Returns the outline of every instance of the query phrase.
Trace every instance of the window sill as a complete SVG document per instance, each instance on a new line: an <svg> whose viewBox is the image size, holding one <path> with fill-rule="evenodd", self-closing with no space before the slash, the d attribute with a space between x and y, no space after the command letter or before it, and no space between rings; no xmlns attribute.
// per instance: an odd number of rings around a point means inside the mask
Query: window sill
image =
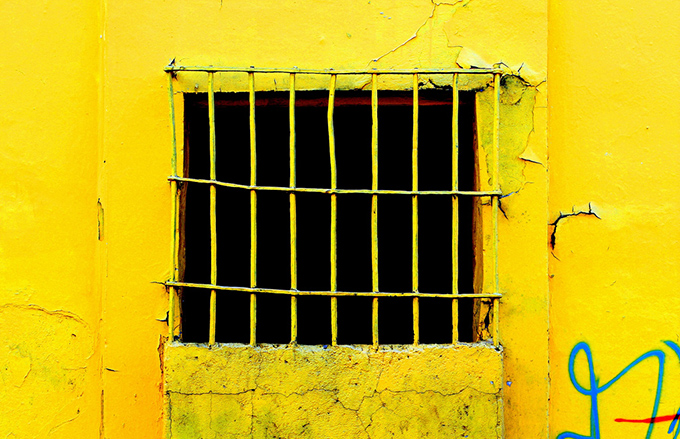
<svg viewBox="0 0 680 439"><path fill-rule="evenodd" d="M430 433L444 438L466 434L470 437L502 437L502 352L487 343L450 345L382 346L377 350L371 346L276 346L218 345L208 349L206 345L172 343L165 348L165 395L172 409L166 422L172 437L197 437L210 433L212 429L226 429L237 437L362 437L392 433L398 436L422 437Z"/></svg>

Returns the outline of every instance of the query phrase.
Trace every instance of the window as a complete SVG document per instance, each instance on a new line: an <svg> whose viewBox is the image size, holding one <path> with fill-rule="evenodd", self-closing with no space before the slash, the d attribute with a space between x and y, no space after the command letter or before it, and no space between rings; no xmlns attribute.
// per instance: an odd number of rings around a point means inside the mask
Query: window
<svg viewBox="0 0 680 439"><path fill-rule="evenodd" d="M180 324L175 328L175 312L170 313L171 334L186 342L260 344L424 344L482 340L490 334L473 328L490 328L496 342L499 297L497 284L498 136L500 73L492 70L406 71L324 71L194 68L168 66L173 127L173 279L169 281L171 310L181 309ZM493 150L488 159L476 142L476 92L457 89L460 75L485 75L496 92ZM173 76L190 72L208 76L208 93L184 93L184 146L178 150L175 139ZM216 75L237 75L248 80L247 92L214 92ZM264 76L288 74L287 91L255 91L255 81ZM336 90L337 78L346 75L370 77L369 90ZM307 74L327 79L327 90L297 90L296 79ZM395 75L412 80L412 91L396 91L378 81ZM425 89L426 78L433 73L451 78L451 87Z"/></svg>

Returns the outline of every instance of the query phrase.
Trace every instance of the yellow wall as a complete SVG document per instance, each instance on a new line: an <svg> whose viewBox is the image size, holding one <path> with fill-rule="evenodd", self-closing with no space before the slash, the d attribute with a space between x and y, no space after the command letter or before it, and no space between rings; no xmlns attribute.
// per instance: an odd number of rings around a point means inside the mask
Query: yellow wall
<svg viewBox="0 0 680 439"><path fill-rule="evenodd" d="M678 342L676 322L678 265L675 183L678 177L675 149L680 139L680 89L676 73L679 5L674 2L599 2L486 0L439 2L404 0L241 2L191 1L56 2L2 2L0 101L0 290L0 437L162 437L164 429L163 397L167 294L158 282L170 278L169 138L166 78L161 68L173 57L182 65L284 66L340 68L442 66L485 66L501 61L525 83L504 94L505 140L520 146L505 155L505 169L517 178L504 184L506 192L519 191L502 200L500 273L503 294L501 341L503 346L502 427L507 438L555 437L569 431L589 437L591 429L591 399L576 390L569 377L569 355L581 341L592 349L594 373L602 386L642 354L665 355L658 415L673 415L679 410L675 390L680 382L680 359L667 341ZM644 419L652 415L658 375L658 358L650 356L597 397L600 437L643 437L649 425L613 421L617 418ZM573 365L578 383L590 389L587 360L581 351ZM656 425L654 436L665 436L671 420ZM475 429L499 424L479 417ZM195 84L185 83L178 90L194 91ZM404 373L420 374L415 365ZM450 411L456 403L441 403Z"/></svg>
<svg viewBox="0 0 680 439"><path fill-rule="evenodd" d="M162 437L164 426L163 397L167 293L157 282L169 279L170 253L169 135L166 78L161 68L176 56L178 64L196 64L360 68L368 66L414 67L488 66L501 61L522 80L513 94L504 94L505 118L519 125L506 133L515 149L503 159L514 179L503 186L519 193L502 200L508 219L501 222L501 287L507 298L501 310L504 380L498 363L478 372L490 382L492 418L470 417L472 431L505 431L507 437L539 437L547 433L547 254L545 250L547 177L546 146L546 4L541 1L430 2L413 0L242 2L214 1L143 1L4 3L0 7L8 24L0 32L5 72L1 75L0 126L2 176L0 221L1 349L0 434L9 437ZM452 397L438 405L456 426L464 419ZM418 362L406 364L403 374L417 376L424 373ZM417 406L419 400L404 398L399 405L402 410ZM454 355L450 367L465 358L460 349L446 351ZM418 431L436 432L438 427L426 419ZM409 390L395 380L390 391ZM297 418L288 414L285 422L294 423ZM495 399L502 394L502 410Z"/></svg>
<svg viewBox="0 0 680 439"><path fill-rule="evenodd" d="M1 53L7 64L6 74L0 75L0 181L0 413L0 437L94 437L99 430L101 375L100 323L101 311L97 251L97 198L98 144L99 12L96 2L10 2L0 3L3 24L0 28Z"/></svg>
<svg viewBox="0 0 680 439"><path fill-rule="evenodd" d="M678 284L680 280L677 221L680 202L674 192L679 177L678 148L680 141L680 80L674 69L680 59L676 43L680 37L678 2L624 2L552 2L549 12L549 87L550 219L552 223L561 213L592 211L598 215L569 216L559 221L550 260L551 330L551 429L554 435L569 431L589 437L591 429L591 398L577 391L569 378L569 355L577 343L584 342L592 349L593 369L601 388L641 355L665 353L659 416L675 415L679 407L680 358L665 341L678 342ZM631 369L620 379L597 396L600 437L645 437L649 424L615 422L615 418L640 419L652 417L659 373L659 356L653 356ZM577 381L586 389L599 388L590 384L586 356L581 350L574 364ZM652 437L675 437L668 433L670 420L655 425Z"/></svg>

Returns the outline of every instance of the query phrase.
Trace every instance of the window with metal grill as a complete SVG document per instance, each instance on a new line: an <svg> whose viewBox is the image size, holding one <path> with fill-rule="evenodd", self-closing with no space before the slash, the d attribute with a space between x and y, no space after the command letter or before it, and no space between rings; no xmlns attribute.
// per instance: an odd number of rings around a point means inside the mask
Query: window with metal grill
<svg viewBox="0 0 680 439"><path fill-rule="evenodd" d="M483 269L480 237L481 210L486 204L496 216L498 207L497 172L489 190L480 190L480 155L477 143L475 92L457 90L459 72L451 72L452 86L441 89L420 89L419 73L413 71L413 91L378 90L378 73L371 73L371 90L335 91L337 73L328 72L329 90L301 91L294 88L299 71L290 72L289 91L255 93L255 78L266 73L242 68L248 79L250 92L214 93L214 73L208 69L208 92L184 94L184 146L180 164L181 176L173 175L175 279L170 281L171 301L180 298L181 322L171 333L185 342L261 344L423 344L479 341L474 332L475 309L482 300L498 309L499 291L485 291L477 278ZM499 87L498 73L486 72L495 86ZM496 258L496 241L486 256ZM497 218L492 216L494 237Z"/></svg>

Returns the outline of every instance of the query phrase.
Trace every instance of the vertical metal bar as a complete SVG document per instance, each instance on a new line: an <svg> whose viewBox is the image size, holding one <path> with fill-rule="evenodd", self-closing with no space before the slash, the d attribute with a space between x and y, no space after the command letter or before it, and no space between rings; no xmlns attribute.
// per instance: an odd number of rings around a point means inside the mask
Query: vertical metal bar
<svg viewBox="0 0 680 439"><path fill-rule="evenodd" d="M335 145L334 122L334 104L337 75L331 75L330 79L328 109L327 117L329 144L330 165L331 177L331 189L337 189L337 169ZM331 225L330 236L331 240L330 247L330 260L331 264L330 271L330 284L331 291L337 291L337 194L333 193L331 196ZM337 346L338 331L337 297L331 297L331 325L332 345Z"/></svg>
<svg viewBox="0 0 680 439"><path fill-rule="evenodd" d="M501 75L497 72L494 76L494 115L493 138L493 156L491 177L493 190L500 191L500 176L499 172L500 150L500 83ZM492 243L493 273L493 293L499 293L498 252L499 237L498 230L499 196L495 195L492 198L492 228L493 238ZM493 344L498 347L499 339L499 299L493 298L493 319L494 323L493 334Z"/></svg>
<svg viewBox="0 0 680 439"><path fill-rule="evenodd" d="M419 178L418 171L418 152L419 130L419 98L418 93L419 89L418 78L418 73L413 74L413 116L412 139L412 191L418 191L418 182ZM416 294L419 290L419 246L418 235L419 231L418 208L418 194L412 195L412 291ZM413 322L414 346L418 346L420 337L419 328L419 297L413 297Z"/></svg>
<svg viewBox="0 0 680 439"><path fill-rule="evenodd" d="M257 303L255 294L251 294L250 297L250 345L255 347L256 341L256 331L257 309Z"/></svg>
<svg viewBox="0 0 680 439"><path fill-rule="evenodd" d="M377 73L372 74L372 94L371 98L372 116L372 190L378 190L378 94ZM372 286L373 292L379 292L379 287L378 282L379 278L378 273L378 222L377 218L378 210L378 201L377 194L372 194L371 224L372 258ZM372 307L372 330L373 346L379 345L378 322L378 298L374 296Z"/></svg>
<svg viewBox="0 0 680 439"><path fill-rule="evenodd" d="M295 119L295 83L296 75L291 72L290 77L289 94L290 92L289 103L289 185L292 188L296 187L296 142ZM290 267L291 289L297 291L297 219L296 196L295 192L290 192L289 196L290 212ZM291 343L297 343L297 296L291 296Z"/></svg>
<svg viewBox="0 0 680 439"><path fill-rule="evenodd" d="M250 185L255 186L257 181L256 138L255 103L254 72L248 72L249 92L249 119L250 141ZM250 284L251 288L255 288L257 284L257 195L256 190L252 189L250 191ZM250 299L250 344L254 346L256 342L257 314L256 310L257 306L257 298L255 294L251 292Z"/></svg>
<svg viewBox="0 0 680 439"><path fill-rule="evenodd" d="M298 323L297 308L297 297L291 294L291 344L297 344Z"/></svg>
<svg viewBox="0 0 680 439"><path fill-rule="evenodd" d="M214 80L214 72L208 72L208 85L209 113L210 147L209 157L210 159L210 180L216 180L216 145L215 122ZM211 182L210 189L210 223L211 245L211 266L210 277L212 286L217 284L217 250L216 227L216 185ZM216 321L216 290L211 290L210 298L209 345L215 345Z"/></svg>
<svg viewBox="0 0 680 439"><path fill-rule="evenodd" d="M177 291L175 287L171 286L169 290L168 319L169 340L172 342L175 336L175 312ZM171 181L171 191L173 199L172 202L172 219L173 229L175 229L177 228L177 199L177 185L175 181ZM175 234L173 230L173 248L176 253L177 249L176 242L174 238ZM174 267L173 268L173 275L171 280L175 283L176 279L174 275L175 271ZM174 266L175 260L173 260L173 266Z"/></svg>
<svg viewBox="0 0 680 439"><path fill-rule="evenodd" d="M178 198L179 194L176 180L171 180L171 210L172 234L172 256L171 281L177 281L177 276L179 260L178 245L179 224L178 217ZM174 101L173 80L172 73L168 72L168 92L170 108L170 118L172 141L172 154L171 158L172 176L177 176L177 148L175 118ZM177 292L175 287L169 287L168 319L169 339L172 343L174 339L175 317L176 298Z"/></svg>
<svg viewBox="0 0 680 439"><path fill-rule="evenodd" d="M459 132L458 128L459 108L458 73L453 73L452 95L452 189L456 192L459 188L458 160L459 154ZM457 195L452 195L452 294L458 294L459 264L459 204ZM459 337L458 330L458 299L452 299L452 343L456 343Z"/></svg>
<svg viewBox="0 0 680 439"><path fill-rule="evenodd" d="M379 343L378 332L378 298L374 297L372 305L372 323L373 345L374 347L378 347Z"/></svg>

